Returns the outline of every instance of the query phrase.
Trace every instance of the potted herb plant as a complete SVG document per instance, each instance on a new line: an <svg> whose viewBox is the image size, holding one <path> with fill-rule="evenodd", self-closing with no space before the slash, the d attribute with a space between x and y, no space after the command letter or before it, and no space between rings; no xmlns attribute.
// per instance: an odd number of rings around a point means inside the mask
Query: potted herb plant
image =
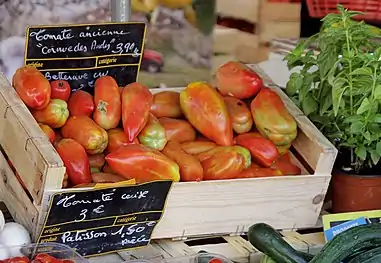
<svg viewBox="0 0 381 263"><path fill-rule="evenodd" d="M286 92L291 98L324 134L339 150L332 181L333 212L344 212L377 209L381 209L381 60L381 45L377 40L380 36L380 30L363 22L353 20L353 17L362 13L345 10L342 6L338 6L339 14L328 14L324 19L321 31L307 40L300 42L294 50L285 57L290 69L301 66L300 72L292 73L286 88ZM319 52L316 56L313 51L305 51L312 42L316 44Z"/></svg>

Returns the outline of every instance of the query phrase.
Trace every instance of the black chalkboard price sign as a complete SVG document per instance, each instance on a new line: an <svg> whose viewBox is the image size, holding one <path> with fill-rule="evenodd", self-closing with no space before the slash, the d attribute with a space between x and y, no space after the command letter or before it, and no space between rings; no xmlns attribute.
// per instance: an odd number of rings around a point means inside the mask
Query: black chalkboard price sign
<svg viewBox="0 0 381 263"><path fill-rule="evenodd" d="M46 220L37 243L54 242L64 244L69 246L85 257L98 255L121 250L142 247L148 245L150 241L150 237L155 227L161 218L165 205L168 194L172 185L172 181L157 181L148 183L137 185L114 188L100 189L93 189L85 191L74 191L58 193L52 197Z"/></svg>
<svg viewBox="0 0 381 263"><path fill-rule="evenodd" d="M145 24L140 22L123 22L119 23L110 23L96 24L49 26L32 26L27 29L26 40L25 65L33 65L41 71L49 81L58 80L65 80L69 82L73 91L81 89L92 93L95 80L100 77L106 75L114 77L120 86L124 86L137 80L137 78L143 54L144 40L146 28Z"/></svg>

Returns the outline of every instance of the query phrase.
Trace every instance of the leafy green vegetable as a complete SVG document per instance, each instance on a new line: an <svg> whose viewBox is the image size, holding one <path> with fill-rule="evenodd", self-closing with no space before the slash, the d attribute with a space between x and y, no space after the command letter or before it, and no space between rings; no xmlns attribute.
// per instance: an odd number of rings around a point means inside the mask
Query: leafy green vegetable
<svg viewBox="0 0 381 263"><path fill-rule="evenodd" d="M326 136L341 150L346 148L350 152L350 162L347 166L353 168L358 173L377 164L381 157L381 45L375 40L381 37L380 30L363 22L353 20L354 16L362 13L347 10L338 4L339 14L330 14L325 17L320 32L305 41L301 41L297 46L285 59L290 69L299 66L304 66L300 72L292 74L286 88L286 92L291 98ZM312 42L316 43L319 51L318 56L311 51L305 51Z"/></svg>

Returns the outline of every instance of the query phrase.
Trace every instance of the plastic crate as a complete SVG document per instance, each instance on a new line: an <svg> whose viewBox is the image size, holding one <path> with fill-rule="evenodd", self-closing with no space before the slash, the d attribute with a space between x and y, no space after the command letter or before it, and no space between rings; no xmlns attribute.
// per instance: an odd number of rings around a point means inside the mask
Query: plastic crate
<svg viewBox="0 0 381 263"><path fill-rule="evenodd" d="M325 17L328 13L337 13L337 5L340 4L349 10L362 12L365 14L354 17L357 19L373 21L381 21L381 0L307 0L307 4L310 16L317 18L321 18Z"/></svg>
<svg viewBox="0 0 381 263"><path fill-rule="evenodd" d="M47 254L52 256L58 259L64 260L64 259L73 261L75 263L89 263L89 261L84 258L77 253L70 247L62 244L54 243L50 243L36 244L32 243L32 244L23 245L21 246L1 247L0 250L5 249L11 251L12 257L21 256L25 256L29 258L29 259L33 259L36 255L41 254Z"/></svg>

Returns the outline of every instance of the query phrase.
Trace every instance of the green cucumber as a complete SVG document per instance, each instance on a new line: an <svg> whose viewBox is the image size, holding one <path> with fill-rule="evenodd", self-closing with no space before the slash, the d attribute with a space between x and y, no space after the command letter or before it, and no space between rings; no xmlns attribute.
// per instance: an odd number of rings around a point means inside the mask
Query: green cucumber
<svg viewBox="0 0 381 263"><path fill-rule="evenodd" d="M270 256L266 255L263 255L261 258L259 263L277 263L277 262L273 260Z"/></svg>
<svg viewBox="0 0 381 263"><path fill-rule="evenodd" d="M367 261L365 260L371 259L376 256L381 255L381 246L379 247L374 248L362 253L351 259L348 263L362 263Z"/></svg>
<svg viewBox="0 0 381 263"><path fill-rule="evenodd" d="M306 263L310 261L313 257L312 255L298 251L288 244L276 230L270 226L264 223L259 223L251 226L248 231L248 239L251 244L260 251L265 254L272 258L275 262L280 263Z"/></svg>
<svg viewBox="0 0 381 263"><path fill-rule="evenodd" d="M356 252L364 249L369 248L370 249L381 245L381 224L369 224L365 225L362 225L351 228L337 235L322 248L322 250L308 263L333 263L340 262L344 259Z"/></svg>

